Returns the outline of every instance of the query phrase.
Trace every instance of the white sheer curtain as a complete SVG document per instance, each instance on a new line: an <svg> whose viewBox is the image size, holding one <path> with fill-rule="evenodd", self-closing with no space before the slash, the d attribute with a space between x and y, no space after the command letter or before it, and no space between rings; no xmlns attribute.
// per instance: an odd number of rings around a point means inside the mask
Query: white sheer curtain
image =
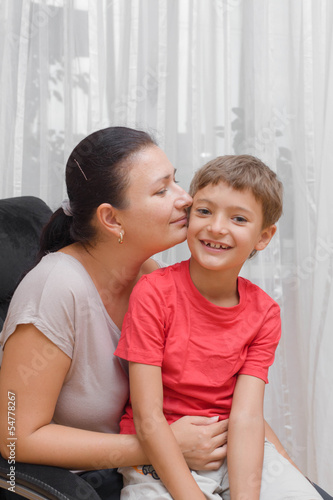
<svg viewBox="0 0 333 500"><path fill-rule="evenodd" d="M1 198L29 194L42 197L54 210L65 195L63 175L66 158L79 139L94 130L111 125L125 125L151 130L178 170L180 182L186 189L195 170L210 158L227 153L252 153L266 161L279 175L285 185L285 206L278 233L268 248L244 268L244 274L261 286L282 305L283 334L266 392L266 416L293 458L306 474L333 493L333 285L333 228L330 218L333 214L333 168L331 156L333 125L333 1L327 0L144 0L0 0L0 133ZM186 244L162 254L165 260L171 263L188 256Z"/></svg>

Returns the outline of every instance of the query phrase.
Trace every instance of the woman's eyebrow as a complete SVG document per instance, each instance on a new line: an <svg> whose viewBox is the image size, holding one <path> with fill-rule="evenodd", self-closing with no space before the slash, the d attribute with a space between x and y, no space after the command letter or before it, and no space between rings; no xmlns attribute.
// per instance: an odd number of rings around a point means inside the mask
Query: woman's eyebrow
<svg viewBox="0 0 333 500"><path fill-rule="evenodd" d="M163 180L169 180L170 178L175 176L177 169L174 169L174 172L172 176L172 174L168 174L157 179L153 182L153 184L157 183Z"/></svg>

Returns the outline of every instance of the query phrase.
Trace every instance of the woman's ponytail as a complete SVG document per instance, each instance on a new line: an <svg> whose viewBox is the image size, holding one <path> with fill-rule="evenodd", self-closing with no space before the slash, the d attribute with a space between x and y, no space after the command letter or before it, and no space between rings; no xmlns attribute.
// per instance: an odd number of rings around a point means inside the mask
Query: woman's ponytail
<svg viewBox="0 0 333 500"><path fill-rule="evenodd" d="M37 264L42 258L42 257L51 252L55 252L68 245L74 242L73 238L71 236L71 229L72 218L64 213L63 209L59 207L52 215L49 221L43 229L40 240L40 247L37 256Z"/></svg>

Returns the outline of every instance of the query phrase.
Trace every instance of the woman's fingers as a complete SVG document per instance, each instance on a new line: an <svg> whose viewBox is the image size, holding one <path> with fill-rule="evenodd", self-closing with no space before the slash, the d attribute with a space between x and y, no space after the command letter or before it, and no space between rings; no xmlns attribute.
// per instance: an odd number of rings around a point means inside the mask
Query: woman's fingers
<svg viewBox="0 0 333 500"><path fill-rule="evenodd" d="M171 427L181 448L183 451L192 450L197 450L207 452L212 452L214 449L224 445L227 441L228 431L228 420L225 420L216 422L212 419L205 417L199 417L185 416L173 423Z"/></svg>
<svg viewBox="0 0 333 500"><path fill-rule="evenodd" d="M225 432L226 433L219 434L211 438L210 451L212 452L216 449L221 447L227 444L227 433Z"/></svg>
<svg viewBox="0 0 333 500"><path fill-rule="evenodd" d="M222 446L214 449L214 450L209 452L201 450L202 451L190 452L184 453L184 457L189 467L190 468L196 470L217 470L223 463L226 457L227 453L227 446L226 444Z"/></svg>
<svg viewBox="0 0 333 500"><path fill-rule="evenodd" d="M227 444L215 449L210 455L207 462L206 462L201 470L217 470L223 463L226 458L227 454Z"/></svg>
<svg viewBox="0 0 333 500"><path fill-rule="evenodd" d="M185 458L190 468L197 470L211 470L216 469L221 466L226 456L226 448L228 424L228 420L216 422L216 418L210 419L206 417L197 417L187 416L180 419L171 426Z"/></svg>
<svg viewBox="0 0 333 500"><path fill-rule="evenodd" d="M228 429L228 424L229 420L228 419L226 420L218 421L218 422L210 424L208 428L211 432L212 437L213 436L217 436L223 434L227 435Z"/></svg>
<svg viewBox="0 0 333 500"><path fill-rule="evenodd" d="M196 425L198 438L202 443L204 447L208 445L210 450L223 445L227 442L228 428L228 421L218 421L220 422L213 423L209 425L205 424L203 425L193 424Z"/></svg>
<svg viewBox="0 0 333 500"><path fill-rule="evenodd" d="M219 421L219 417L217 416L210 417L198 416L186 416L182 418L185 419L192 423L194 425L209 425L213 423L215 423Z"/></svg>
<svg viewBox="0 0 333 500"><path fill-rule="evenodd" d="M187 416L182 419L187 419L192 425L201 426L209 426L210 431L212 436L220 434L227 432L228 428L229 419L219 420L218 421L218 417L209 417L191 416Z"/></svg>

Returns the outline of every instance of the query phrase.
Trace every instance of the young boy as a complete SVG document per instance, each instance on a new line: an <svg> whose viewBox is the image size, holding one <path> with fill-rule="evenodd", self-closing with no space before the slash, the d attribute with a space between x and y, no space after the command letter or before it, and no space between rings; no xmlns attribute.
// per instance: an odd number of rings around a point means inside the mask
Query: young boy
<svg viewBox="0 0 333 500"><path fill-rule="evenodd" d="M121 433L137 433L152 466L121 468L125 483L121 499L164 499L195 500L222 498L236 500L321 499L305 477L279 454L264 436L263 401L268 369L273 362L281 331L279 306L266 293L246 279L239 277L239 272L247 259L267 246L276 231L275 224L282 214L282 185L273 172L259 160L248 155L220 157L208 163L196 173L190 187L193 204L190 211L187 241L191 252L191 259L142 277L133 291L116 354L129 361L131 400L121 421ZM218 471L190 471L168 425L184 415L201 415L229 420L227 460Z"/></svg>

